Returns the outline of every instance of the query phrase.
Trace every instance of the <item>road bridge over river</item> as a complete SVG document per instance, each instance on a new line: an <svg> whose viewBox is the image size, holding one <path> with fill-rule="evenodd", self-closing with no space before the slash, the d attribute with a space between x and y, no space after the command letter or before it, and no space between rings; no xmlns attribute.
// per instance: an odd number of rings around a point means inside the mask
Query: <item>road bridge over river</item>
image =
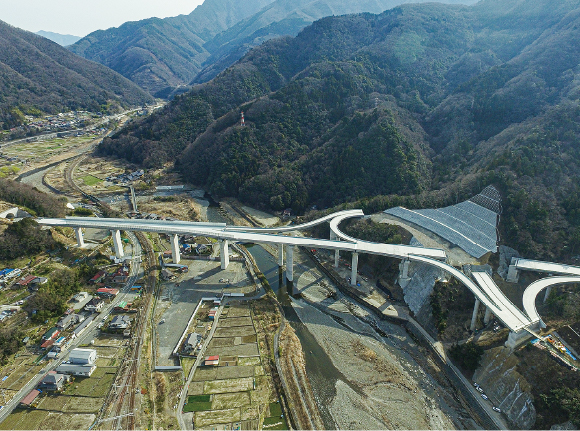
<svg viewBox="0 0 580 431"><path fill-rule="evenodd" d="M278 246L278 264L283 267L285 258L287 280L293 282L293 254L295 246L335 250L335 264L337 267L340 251L352 252L351 284L357 285L358 253L366 253L387 256L401 259L401 277L406 277L409 262L413 261L437 267L456 278L472 292L476 298L472 321L473 331L481 302L486 308L485 321L489 320L493 313L511 332L506 345L513 347L543 325L535 307L535 298L542 289L558 284L580 282L580 276L550 277L541 283L537 282L529 286L524 295L524 313L512 304L487 273L473 271L470 278L460 270L446 263L446 254L444 250L414 246L376 243L360 240L349 236L340 231L339 224L348 218L363 217L364 213L358 209L338 212L300 225L270 228L256 228L237 226L229 226L224 223L205 223L181 221L144 220L130 219L71 217L62 219L52 218L38 218L38 224L50 226L70 227L74 229L79 247L84 247L82 228L106 229L111 231L115 251L118 258L124 257L120 231L137 231L162 233L168 235L171 241L173 262L180 263L179 235L190 235L205 236L217 239L220 245L221 268L226 269L229 263L229 242L269 243ZM330 224L330 240L291 235L290 233L307 229L325 222ZM580 268L544 262L543 264L557 266L560 270L551 272L563 274L580 275Z"/></svg>

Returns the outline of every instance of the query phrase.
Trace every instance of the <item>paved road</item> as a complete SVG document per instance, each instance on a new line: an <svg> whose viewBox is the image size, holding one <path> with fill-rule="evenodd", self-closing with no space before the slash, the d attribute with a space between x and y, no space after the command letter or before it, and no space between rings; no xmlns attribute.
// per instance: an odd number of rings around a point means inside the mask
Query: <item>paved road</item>
<svg viewBox="0 0 580 431"><path fill-rule="evenodd" d="M100 316L105 317L109 315L114 307L121 301L128 300L132 297L134 298L136 294L130 291L130 289L138 278L140 269L141 253L141 248L139 243L136 238L132 233L128 233L129 238L133 246L131 272L130 276L121 293L109 304L104 309L87 327L82 335L75 339L68 348L60 354L60 358L54 360L50 360L44 368L18 391L15 395L0 411L0 423L17 407L21 399L37 386L47 372L53 370L61 364L69 351L77 347L82 344L86 344L97 336L99 332L97 326L101 321Z"/></svg>

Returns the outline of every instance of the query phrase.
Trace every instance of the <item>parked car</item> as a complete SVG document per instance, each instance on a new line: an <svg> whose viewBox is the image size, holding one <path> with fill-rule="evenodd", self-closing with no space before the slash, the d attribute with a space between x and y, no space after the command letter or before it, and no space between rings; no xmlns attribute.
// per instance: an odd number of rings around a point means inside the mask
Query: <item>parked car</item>
<svg viewBox="0 0 580 431"><path fill-rule="evenodd" d="M478 386L476 389L481 393L483 393L484 392L482 388Z"/></svg>
<svg viewBox="0 0 580 431"><path fill-rule="evenodd" d="M493 406L492 409L495 411L499 413L501 413L501 409L500 409L497 407Z"/></svg>
<svg viewBox="0 0 580 431"><path fill-rule="evenodd" d="M486 396L483 392L481 395L481 396L483 399L488 400L487 394Z"/></svg>

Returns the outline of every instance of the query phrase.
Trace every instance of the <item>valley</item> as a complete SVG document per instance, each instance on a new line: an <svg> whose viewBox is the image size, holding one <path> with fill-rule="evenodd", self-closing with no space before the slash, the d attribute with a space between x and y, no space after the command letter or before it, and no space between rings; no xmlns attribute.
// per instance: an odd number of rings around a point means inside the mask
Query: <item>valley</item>
<svg viewBox="0 0 580 431"><path fill-rule="evenodd" d="M580 127L578 22L580 5L577 0L448 0L312 1L262 0L247 5L236 0L205 0L188 15L131 21L75 39L64 31L31 33L0 21L0 429L213 429L236 430L317 429L576 429L580 423Z"/></svg>

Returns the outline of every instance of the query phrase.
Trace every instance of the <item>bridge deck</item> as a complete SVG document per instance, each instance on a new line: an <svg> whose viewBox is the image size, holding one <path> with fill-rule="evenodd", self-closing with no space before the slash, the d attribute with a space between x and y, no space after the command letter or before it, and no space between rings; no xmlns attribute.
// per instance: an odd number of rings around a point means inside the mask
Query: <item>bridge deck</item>
<svg viewBox="0 0 580 431"><path fill-rule="evenodd" d="M495 314L499 318L511 329L517 331L533 323L529 318L522 313L501 291L490 275L486 272L472 272L472 275L485 292L501 307L502 311L500 315Z"/></svg>
<svg viewBox="0 0 580 431"><path fill-rule="evenodd" d="M338 227L342 220L352 217L359 217L364 214L359 210L351 210L333 214L301 225L267 229L226 226L222 223L201 223L182 221L138 220L103 218L72 217L63 219L42 218L38 220L39 224L55 226L94 228L99 229L154 232L167 234L208 236L218 239L259 243L269 243L365 253L389 256L402 259L406 258L441 268L459 280L508 327L513 331L519 331L532 322L506 298L489 276L474 273L479 285L469 278L464 273L443 261L446 255L444 250L404 245L385 244L362 241L348 236L341 232ZM281 235L280 233L304 229L327 221L330 222L332 231L340 240L331 240Z"/></svg>
<svg viewBox="0 0 580 431"><path fill-rule="evenodd" d="M580 267L556 263L539 261L519 258L516 262L515 265L518 270L525 270L539 272L558 274L569 275L576 275L580 276Z"/></svg>
<svg viewBox="0 0 580 431"><path fill-rule="evenodd" d="M532 321L539 321L540 317L536 309L535 303L537 295L544 289L554 285L570 283L580 283L580 277L547 277L532 283L525 289L523 296L523 306L526 313Z"/></svg>

